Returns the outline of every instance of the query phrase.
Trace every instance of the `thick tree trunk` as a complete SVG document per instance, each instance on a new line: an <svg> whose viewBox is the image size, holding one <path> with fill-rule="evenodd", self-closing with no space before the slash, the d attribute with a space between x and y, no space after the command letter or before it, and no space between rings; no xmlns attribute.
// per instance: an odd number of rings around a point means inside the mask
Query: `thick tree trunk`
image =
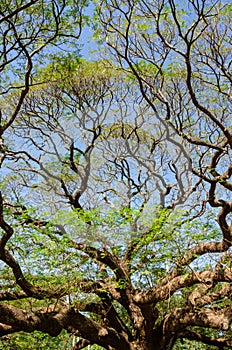
<svg viewBox="0 0 232 350"><path fill-rule="evenodd" d="M136 341L130 344L129 350L172 350L173 347L175 342L176 337L174 335L165 337L161 335L156 338L152 338L154 339L151 341Z"/></svg>
<svg viewBox="0 0 232 350"><path fill-rule="evenodd" d="M162 342L153 343L139 342L134 342L130 344L130 350L170 350L173 348L174 342L170 341L171 342L166 342L165 340Z"/></svg>
<svg viewBox="0 0 232 350"><path fill-rule="evenodd" d="M148 346L145 342L144 342L134 342L130 344L130 350L150 350L153 348L149 347Z"/></svg>

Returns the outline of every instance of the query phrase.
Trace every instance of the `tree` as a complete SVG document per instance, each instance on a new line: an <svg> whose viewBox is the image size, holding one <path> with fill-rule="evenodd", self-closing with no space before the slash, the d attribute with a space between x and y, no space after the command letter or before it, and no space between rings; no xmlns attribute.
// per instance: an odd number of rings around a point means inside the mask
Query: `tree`
<svg viewBox="0 0 232 350"><path fill-rule="evenodd" d="M180 8L171 0L166 2L130 2L104 1L97 9L96 35L104 45L104 59L90 62L80 58L72 51L68 54L55 53L52 57L39 56L33 76L32 68L17 80L21 54L31 64L31 46L39 45L42 39L28 32L29 39L22 45L22 35L17 35L6 64L14 64L13 74L2 92L2 172L3 176L0 209L0 226L3 234L0 243L0 257L2 261L0 335L8 341L13 333L38 331L54 337L65 331L77 340L72 350L82 349L90 345L111 350L181 349L190 348L192 341L195 349L231 348L232 293L231 248L232 231L230 194L232 187L230 104L231 69L230 44L231 4L189 1ZM57 21L58 3L51 2L52 9L46 10L49 22L54 18L55 31L46 26L56 36L46 40L41 50L54 40L57 46L60 39L77 40L80 33L69 32L71 26L67 18L74 15L69 2ZM18 13L30 9L34 2L10 12L5 4L4 24L10 16L26 25L28 16L35 16L42 9L46 9L39 0L37 11L18 17ZM4 42L11 42L6 33L3 41L3 61L8 51ZM42 36L45 21L39 26L32 23ZM81 10L77 17L81 25Z"/></svg>

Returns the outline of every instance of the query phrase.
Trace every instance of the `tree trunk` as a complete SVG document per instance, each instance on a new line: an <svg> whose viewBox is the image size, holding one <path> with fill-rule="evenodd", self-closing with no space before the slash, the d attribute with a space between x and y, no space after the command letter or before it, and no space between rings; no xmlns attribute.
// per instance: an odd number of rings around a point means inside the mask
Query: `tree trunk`
<svg viewBox="0 0 232 350"><path fill-rule="evenodd" d="M175 342L176 337L173 334L170 338L170 336L164 337L166 336L159 336L151 341L136 341L130 344L130 350L172 350L173 347Z"/></svg>

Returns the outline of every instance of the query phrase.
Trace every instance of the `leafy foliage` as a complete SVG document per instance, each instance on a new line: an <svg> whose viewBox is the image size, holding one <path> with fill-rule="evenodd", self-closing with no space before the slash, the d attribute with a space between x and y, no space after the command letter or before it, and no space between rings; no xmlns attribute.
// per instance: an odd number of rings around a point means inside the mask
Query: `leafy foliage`
<svg viewBox="0 0 232 350"><path fill-rule="evenodd" d="M180 4L174 1L104 1L95 5L73 1L47 1L0 3L2 81L0 89L1 180L0 215L1 238L0 243L0 345L3 349L56 348L62 349L159 350L231 348L232 292L231 253L232 237L231 214L232 139L230 122L231 108L230 84L231 48L231 5L206 1L188 1ZM86 14L96 5L94 29L99 47L98 55L90 61L79 57L80 34L88 20Z"/></svg>

